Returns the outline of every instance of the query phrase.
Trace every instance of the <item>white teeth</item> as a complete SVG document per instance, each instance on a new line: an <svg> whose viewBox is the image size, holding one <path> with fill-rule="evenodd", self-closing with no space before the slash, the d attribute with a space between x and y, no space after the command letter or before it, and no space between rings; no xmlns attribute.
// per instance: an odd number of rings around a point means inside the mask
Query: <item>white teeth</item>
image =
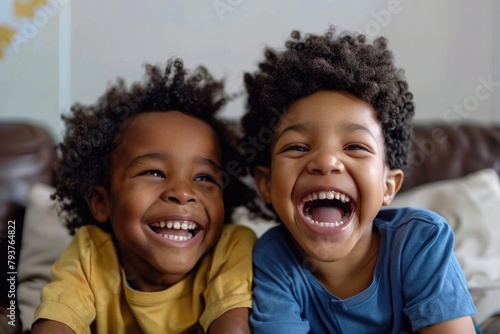
<svg viewBox="0 0 500 334"><path fill-rule="evenodd" d="M163 234L162 237L166 239L177 241L186 241L192 238L192 235L190 234L187 236L183 236L171 235Z"/></svg>
<svg viewBox="0 0 500 334"><path fill-rule="evenodd" d="M338 192L332 191L320 191L318 192L310 193L303 198L302 201L303 203L313 201L318 199L322 200L326 199L331 200L335 199L340 201L344 203L350 202L350 198L346 195ZM346 212L342 218L337 222L321 222L315 221L309 211L309 207L304 208L304 215L311 224L316 225L322 227L335 227L343 225L345 221L349 219L351 213Z"/></svg>
<svg viewBox="0 0 500 334"><path fill-rule="evenodd" d="M333 199L339 200L344 203L349 202L350 202L350 198L346 195L338 192L332 191L324 192L326 191L322 191L318 192L315 192L304 197L302 201L305 202L311 201L319 199L321 200L326 199L332 200Z"/></svg>
<svg viewBox="0 0 500 334"><path fill-rule="evenodd" d="M197 224L192 222L182 221L167 221L161 220L163 221L159 221L151 223L150 225L154 227L157 227L180 230L178 229L187 230L193 230L197 228Z"/></svg>
<svg viewBox="0 0 500 334"><path fill-rule="evenodd" d="M150 224L150 226L154 227L172 229L177 230L181 229L183 230L190 231L194 230L199 227L197 223L186 221L174 221L168 220L170 221L161 220L163 221L157 221ZM164 238L175 241L186 241L192 238L194 234L192 231L185 236L157 233Z"/></svg>
<svg viewBox="0 0 500 334"><path fill-rule="evenodd" d="M345 221L347 221L350 215L349 213L345 213L341 220L337 222L320 222L313 220L311 215L307 212L306 211L305 216L310 223L321 227L337 227L343 225Z"/></svg>

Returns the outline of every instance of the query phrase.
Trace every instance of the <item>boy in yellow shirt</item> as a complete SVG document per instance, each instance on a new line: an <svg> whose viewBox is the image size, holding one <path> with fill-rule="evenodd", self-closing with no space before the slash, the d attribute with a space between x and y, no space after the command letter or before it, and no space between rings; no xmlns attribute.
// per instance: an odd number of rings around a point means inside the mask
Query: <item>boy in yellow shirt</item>
<svg viewBox="0 0 500 334"><path fill-rule="evenodd" d="M47 333L54 330L71 333L249 333L248 317L251 304L252 263L251 255L255 240L253 232L245 227L229 224L232 210L241 205L253 206L254 194L239 178L245 169L230 166L242 166L243 161L233 145L232 134L215 115L227 100L222 81L214 80L204 67L198 67L192 72L187 71L180 60L170 60L165 69L150 65L146 67L146 80L127 89L123 80L110 89L92 106L74 105L70 116L62 116L66 123L66 134L60 147L61 156L56 166L57 184L55 198L71 233L75 235L73 241L52 268L53 280L42 290L41 303L36 312L33 333Z"/></svg>

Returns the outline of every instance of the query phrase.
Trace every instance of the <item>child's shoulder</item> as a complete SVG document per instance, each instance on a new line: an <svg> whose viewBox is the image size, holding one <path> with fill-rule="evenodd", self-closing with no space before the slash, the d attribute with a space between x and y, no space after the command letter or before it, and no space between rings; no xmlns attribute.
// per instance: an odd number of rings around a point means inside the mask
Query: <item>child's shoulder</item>
<svg viewBox="0 0 500 334"><path fill-rule="evenodd" d="M286 257L293 256L293 251L290 251L295 249L293 245L292 238L284 224L280 223L280 224L276 226L271 228L262 235L257 241L255 248L255 254L263 254L266 256L273 254L274 257Z"/></svg>
<svg viewBox="0 0 500 334"><path fill-rule="evenodd" d="M78 228L75 233L73 240L69 247L74 254L77 254L80 259L90 265L91 262L98 267L98 264L107 263L112 263L117 266L119 265L117 250L111 234L103 230L99 227L95 225L85 225Z"/></svg>
<svg viewBox="0 0 500 334"><path fill-rule="evenodd" d="M215 251L226 251L230 249L238 248L243 249L247 248L252 250L257 240L256 234L249 228L245 226L232 223L224 225L221 236L215 248Z"/></svg>
<svg viewBox="0 0 500 334"><path fill-rule="evenodd" d="M397 230L401 232L413 233L417 230L424 231L435 231L429 233L452 233L452 229L444 218L435 212L426 209L411 207L401 207L397 208L385 208L381 210L374 221L374 225L379 231L384 230Z"/></svg>
<svg viewBox="0 0 500 334"><path fill-rule="evenodd" d="M222 237L231 238L240 238L251 239L256 240L256 235L254 231L248 227L243 225L231 223L232 224L226 224L223 228Z"/></svg>
<svg viewBox="0 0 500 334"><path fill-rule="evenodd" d="M258 239L257 244L262 245L268 244L269 243L273 243L280 240L284 239L284 236L288 234L285 226L282 222L276 226L274 226L270 228Z"/></svg>
<svg viewBox="0 0 500 334"><path fill-rule="evenodd" d="M112 235L95 225L86 225L79 227L76 231L74 236L74 240L83 247L94 247L99 248L108 243L112 242Z"/></svg>
<svg viewBox="0 0 500 334"><path fill-rule="evenodd" d="M211 274L218 273L221 268L229 268L225 270L231 270L232 269L240 272L236 275L245 275L248 268L251 268L252 258L252 253L257 239L255 233L248 227L231 223L223 226L222 234L215 247L205 254L200 263L197 275L201 275L208 270Z"/></svg>
<svg viewBox="0 0 500 334"><path fill-rule="evenodd" d="M427 209L412 207L406 206L408 207L383 208L377 215L376 219L384 221L397 223L403 224L415 220L425 222L432 224L441 224L445 222L444 218L435 212Z"/></svg>

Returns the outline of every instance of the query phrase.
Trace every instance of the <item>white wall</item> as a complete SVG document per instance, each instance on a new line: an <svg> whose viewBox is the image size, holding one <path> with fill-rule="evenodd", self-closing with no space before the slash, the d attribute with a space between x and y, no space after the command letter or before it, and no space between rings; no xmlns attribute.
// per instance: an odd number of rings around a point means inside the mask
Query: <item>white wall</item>
<svg viewBox="0 0 500 334"><path fill-rule="evenodd" d="M46 122L58 135L62 130L59 120L60 113L66 111L72 102L93 103L118 76L124 77L129 83L142 79L144 62L161 63L173 56L182 57L189 68L203 63L218 77L225 76L229 92L241 91L243 72L254 69L265 45L280 47L293 28L306 32L322 33L330 23L345 29L355 29L371 36L381 34L387 36L395 53L397 65L405 68L417 105L417 120L435 119L456 124L470 119L482 121L500 120L498 59L499 55L500 0L349 0L190 0L145 0L141 1L123 0L100 1L96 0L50 0L54 15L29 38L14 51L12 45L0 61L0 117L7 118L23 116ZM239 117L243 111L243 98L228 105L224 112L227 117ZM1 4L15 0L0 0Z"/></svg>
<svg viewBox="0 0 500 334"><path fill-rule="evenodd" d="M9 45L4 45L4 54L0 61L0 119L12 118L16 119L23 118L32 119L43 124L54 132L61 127L59 119L60 109L59 90L60 86L59 67L59 53L60 49L59 34L59 6L46 8L46 12L40 13L33 18L13 16L15 0L0 0L0 27L9 27L16 30L16 35ZM0 37L0 48L2 46Z"/></svg>

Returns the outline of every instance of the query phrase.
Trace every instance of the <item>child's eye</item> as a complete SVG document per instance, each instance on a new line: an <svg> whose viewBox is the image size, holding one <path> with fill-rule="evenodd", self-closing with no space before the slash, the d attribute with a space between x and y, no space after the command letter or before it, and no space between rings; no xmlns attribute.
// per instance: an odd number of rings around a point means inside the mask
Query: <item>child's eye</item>
<svg viewBox="0 0 500 334"><path fill-rule="evenodd" d="M301 145L289 145L291 146L286 146L282 151L284 152L289 151L306 152L307 150L307 148L305 146Z"/></svg>
<svg viewBox="0 0 500 334"><path fill-rule="evenodd" d="M211 175L207 174L201 174L203 175L199 175L195 178L195 182L196 181L210 182L215 184L218 186L220 186L220 184L219 180L215 177Z"/></svg>
<svg viewBox="0 0 500 334"><path fill-rule="evenodd" d="M143 172L139 175L148 175L156 177L165 178L165 177L164 173L158 170L149 170L144 172Z"/></svg>
<svg viewBox="0 0 500 334"><path fill-rule="evenodd" d="M358 144L351 144L346 147L347 150L369 150L367 146L362 144L356 143Z"/></svg>

